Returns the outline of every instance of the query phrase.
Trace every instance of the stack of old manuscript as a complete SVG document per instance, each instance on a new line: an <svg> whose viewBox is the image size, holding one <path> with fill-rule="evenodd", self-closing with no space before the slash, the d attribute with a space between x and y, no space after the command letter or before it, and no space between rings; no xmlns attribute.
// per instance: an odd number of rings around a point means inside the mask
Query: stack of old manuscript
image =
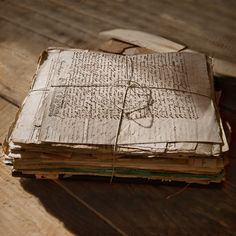
<svg viewBox="0 0 236 236"><path fill-rule="evenodd" d="M42 54L32 87L22 106L6 140L4 147L5 155L5 163L13 163L13 175L18 176L34 175L37 177L52 178L75 175L89 175L115 177L128 177L193 182L200 183L219 182L224 179L224 170L225 162L223 154L228 150L228 146L220 117L215 105L214 92L212 85L211 63L205 55L194 53L159 53L128 56L74 49L52 48Z"/></svg>

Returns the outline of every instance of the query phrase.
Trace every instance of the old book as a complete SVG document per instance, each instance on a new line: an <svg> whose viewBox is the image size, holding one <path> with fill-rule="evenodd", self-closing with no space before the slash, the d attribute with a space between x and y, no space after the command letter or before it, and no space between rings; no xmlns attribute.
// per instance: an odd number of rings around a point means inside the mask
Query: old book
<svg viewBox="0 0 236 236"><path fill-rule="evenodd" d="M138 55L120 55L75 49L52 48L42 54L32 87L21 108L5 144L5 160L13 164L14 171L26 174L80 174L129 177L143 177L157 179L183 180L189 182L213 181L218 182L222 180L225 162L223 154L228 148L223 127L215 104L210 60L204 54L175 52L169 53L158 53Z"/></svg>

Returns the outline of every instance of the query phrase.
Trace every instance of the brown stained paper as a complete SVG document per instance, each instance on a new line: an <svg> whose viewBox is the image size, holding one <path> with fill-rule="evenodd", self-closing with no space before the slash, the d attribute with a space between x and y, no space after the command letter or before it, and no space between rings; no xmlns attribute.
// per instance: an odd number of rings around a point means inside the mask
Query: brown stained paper
<svg viewBox="0 0 236 236"><path fill-rule="evenodd" d="M126 56L75 49L52 48L43 53L30 91L23 104L14 124L4 147L4 162L13 165L14 173L19 174L33 174L38 178L50 178L67 177L71 175L94 175L109 176L111 182L113 176L146 178L150 179L173 180L202 183L219 182L224 179L222 172L226 163L223 155L228 149L227 139L221 121L214 104L210 73L206 57L202 54L186 53L161 53ZM127 172L123 174L124 167Z"/></svg>
<svg viewBox="0 0 236 236"><path fill-rule="evenodd" d="M51 80L52 84L48 86L49 94L47 101L47 107L44 113L40 138L44 142L48 142L114 145L118 136L118 144L128 144L168 142L208 142L221 143L220 131L211 97L210 86L205 56L200 54L180 53L169 53L129 56L116 55L78 50L59 51Z"/></svg>

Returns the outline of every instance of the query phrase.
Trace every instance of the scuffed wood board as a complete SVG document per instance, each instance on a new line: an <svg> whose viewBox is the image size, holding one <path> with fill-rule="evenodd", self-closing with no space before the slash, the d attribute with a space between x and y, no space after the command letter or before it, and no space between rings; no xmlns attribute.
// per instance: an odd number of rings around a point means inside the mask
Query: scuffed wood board
<svg viewBox="0 0 236 236"><path fill-rule="evenodd" d="M105 221L103 219L100 213L95 214L96 208L93 212L85 201L79 201L74 195L68 194L63 187L63 183L57 184L52 181L12 178L11 175L10 168L0 162L0 190L1 194L0 199L0 204L1 208L0 215L0 235L18 236L21 235L63 235L67 236L72 235L96 235L97 231L102 233L98 235L104 235L105 232L108 235L121 235L113 228Z"/></svg>
<svg viewBox="0 0 236 236"><path fill-rule="evenodd" d="M8 132L10 126L13 122L15 118L15 116L18 110L18 108L5 100L1 98L0 99L0 144L3 142Z"/></svg>
<svg viewBox="0 0 236 236"><path fill-rule="evenodd" d="M72 30L77 30L78 34L76 36L76 47L79 42L80 37L84 37L86 44L91 41L97 41L98 37L98 33L102 30L109 29L115 27L109 22L105 21L102 19L98 19L93 17L89 17L89 21L86 12L82 11L76 12L73 4L68 4L68 2L63 3L62 1L52 1L36 0L33 5L31 0L23 0L19 2L18 0L12 0L11 2L16 6L21 8L25 8L43 17L49 18L48 20L57 22L58 26L62 24L62 28L59 27L59 31L63 30L65 26Z"/></svg>
<svg viewBox="0 0 236 236"><path fill-rule="evenodd" d="M0 39L1 43L0 58L0 92L1 96L5 97L13 103L19 106L22 102L26 95L30 87L33 76L37 65L37 61L41 51L51 45L63 46L63 45L52 40L50 40L33 32L27 30L2 19L0 19L0 26L1 30Z"/></svg>
<svg viewBox="0 0 236 236"><path fill-rule="evenodd" d="M81 33L79 38L78 35L78 30L63 23L42 14L41 13L32 11L32 9L25 7L21 4L15 4L20 2L9 1L7 2L0 2L0 15L5 19L11 22L17 22L18 25L22 26L27 29L57 42L63 44L68 47L75 47L81 44L86 45L88 40L91 36L85 33Z"/></svg>

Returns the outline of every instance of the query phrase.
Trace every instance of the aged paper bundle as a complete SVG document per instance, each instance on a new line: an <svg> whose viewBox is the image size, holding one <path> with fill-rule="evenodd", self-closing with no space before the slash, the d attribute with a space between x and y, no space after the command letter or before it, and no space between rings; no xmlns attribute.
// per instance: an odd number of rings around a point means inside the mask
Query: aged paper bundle
<svg viewBox="0 0 236 236"><path fill-rule="evenodd" d="M31 90L25 100L5 143L5 162L13 164L13 174L33 174L37 176L99 175L103 176L134 177L167 180L177 180L189 182L220 182L224 177L223 173L225 164L224 152L229 150L221 120L216 108L212 83L211 66L208 58L204 54L188 53L159 53L128 56L74 49L51 48L42 54Z"/></svg>

